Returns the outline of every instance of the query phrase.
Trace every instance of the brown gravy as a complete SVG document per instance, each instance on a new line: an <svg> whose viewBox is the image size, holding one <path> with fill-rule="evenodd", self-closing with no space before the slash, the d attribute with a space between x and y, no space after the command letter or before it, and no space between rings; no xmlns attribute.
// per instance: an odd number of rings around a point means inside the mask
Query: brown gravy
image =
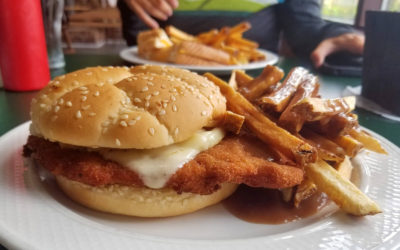
<svg viewBox="0 0 400 250"><path fill-rule="evenodd" d="M223 202L225 208L237 217L248 222L263 224L281 224L301 219L313 215L328 204L329 200L326 195L318 192L306 200L302 202L300 207L296 208L282 200L280 192L276 190L260 188L252 188L244 185L240 185L236 192Z"/></svg>

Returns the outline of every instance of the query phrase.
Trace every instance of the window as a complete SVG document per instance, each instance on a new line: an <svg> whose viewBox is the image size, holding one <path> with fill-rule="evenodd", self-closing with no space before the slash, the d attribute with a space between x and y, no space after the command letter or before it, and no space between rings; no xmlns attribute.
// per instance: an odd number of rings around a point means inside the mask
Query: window
<svg viewBox="0 0 400 250"><path fill-rule="evenodd" d="M322 11L322 17L327 20L344 23L350 24L354 24L354 21L356 16L357 10L358 0L323 0L321 1ZM391 0L394 1L400 2L400 0Z"/></svg>
<svg viewBox="0 0 400 250"><path fill-rule="evenodd" d="M386 0L386 1L384 0L382 4L382 10L393 11L400 12L400 0Z"/></svg>

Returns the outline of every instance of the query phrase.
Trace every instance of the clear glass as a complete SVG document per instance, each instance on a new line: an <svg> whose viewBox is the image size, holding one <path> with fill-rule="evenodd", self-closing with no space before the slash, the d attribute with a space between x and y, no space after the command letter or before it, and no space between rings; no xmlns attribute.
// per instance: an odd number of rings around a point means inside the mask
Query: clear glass
<svg viewBox="0 0 400 250"><path fill-rule="evenodd" d="M42 0L43 17L45 32L49 62L50 69L61 68L65 66L65 61L62 46L62 20L64 4L64 0Z"/></svg>

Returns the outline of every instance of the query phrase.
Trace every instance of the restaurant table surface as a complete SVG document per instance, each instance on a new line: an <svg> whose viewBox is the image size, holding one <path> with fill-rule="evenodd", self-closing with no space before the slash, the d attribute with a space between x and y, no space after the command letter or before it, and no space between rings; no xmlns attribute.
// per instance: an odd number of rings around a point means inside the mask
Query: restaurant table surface
<svg viewBox="0 0 400 250"><path fill-rule="evenodd" d="M31 100L37 93L37 91L27 92L11 92L0 88L0 136L15 127L29 120L29 108ZM357 107L354 112L358 115L360 124L365 127L383 136L398 146L400 146L400 122L393 121ZM116 54L101 55L95 54L71 54L65 56L66 62L66 68L51 71L52 77L63 74L83 68L91 66L104 65L130 65L125 62ZM357 77L343 77L323 75L314 72L319 76L321 85L320 92L324 98L331 98L340 97L346 86L356 86L361 84L361 78ZM280 67L287 73L292 68L296 66L302 66L312 70L311 65L306 61L296 58L281 58L276 65ZM247 72L251 75L255 76L261 73L261 69ZM0 244L0 250L4 248Z"/></svg>

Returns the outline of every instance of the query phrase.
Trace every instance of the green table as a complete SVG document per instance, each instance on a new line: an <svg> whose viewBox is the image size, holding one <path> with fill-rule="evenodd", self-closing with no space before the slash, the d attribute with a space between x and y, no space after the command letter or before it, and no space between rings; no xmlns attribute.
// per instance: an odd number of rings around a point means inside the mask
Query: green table
<svg viewBox="0 0 400 250"><path fill-rule="evenodd" d="M37 92L11 92L0 89L0 136L19 124L29 120L29 106L31 99L35 96ZM362 109L356 109L355 113L359 114L359 120L361 125L374 131L390 140L398 146L400 146L400 123L392 121ZM66 55L66 68L61 70L52 71L52 77L76 70L84 67L102 65L125 65L124 61L117 55L111 55L76 54L72 55ZM320 75L321 85L321 92L326 97L336 97L340 95L344 88L348 85L355 86L361 84L361 79L353 77L339 77ZM281 58L277 64L287 72L293 67L299 65L311 68L307 63L299 59L293 58ZM249 71L250 75L258 75L261 70Z"/></svg>

